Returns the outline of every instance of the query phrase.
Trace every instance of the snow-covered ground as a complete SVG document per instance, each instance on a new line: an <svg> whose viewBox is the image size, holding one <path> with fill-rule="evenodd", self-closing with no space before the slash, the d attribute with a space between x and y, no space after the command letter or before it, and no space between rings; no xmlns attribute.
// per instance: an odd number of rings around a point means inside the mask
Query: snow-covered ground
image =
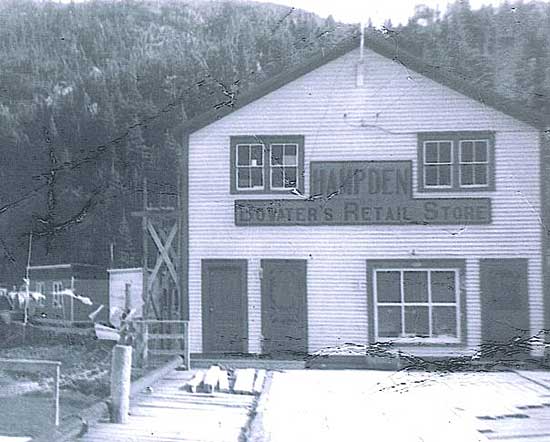
<svg viewBox="0 0 550 442"><path fill-rule="evenodd" d="M274 373L268 395L260 410L262 426L261 440L267 442L322 441L477 442L488 440L486 434L499 435L488 428L492 422L505 422L509 426L520 428L531 424L525 410L529 407L546 412L550 418L550 408L546 405L548 390L511 372L491 373L457 373L453 374L343 370L334 371L322 370L296 370Z"/></svg>

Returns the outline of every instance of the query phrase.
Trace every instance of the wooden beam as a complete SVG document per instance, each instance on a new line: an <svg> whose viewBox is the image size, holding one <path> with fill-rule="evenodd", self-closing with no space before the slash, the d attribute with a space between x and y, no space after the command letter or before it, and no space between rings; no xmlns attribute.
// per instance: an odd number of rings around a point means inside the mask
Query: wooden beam
<svg viewBox="0 0 550 442"><path fill-rule="evenodd" d="M14 359L0 358L0 370L24 371L31 372L42 372L45 370L50 370L54 371L56 367L61 367L61 362L57 361L45 360L23 359Z"/></svg>
<svg viewBox="0 0 550 442"><path fill-rule="evenodd" d="M148 221L147 216L143 216L142 221L142 244L143 250L142 263L143 275L142 294L142 298L144 302L142 314L144 318L148 317L150 297L149 293L148 284L148 240L147 227ZM143 178L143 208L144 212L147 212L148 201L147 200L147 178Z"/></svg>
<svg viewBox="0 0 550 442"><path fill-rule="evenodd" d="M170 248L176 233L177 225L174 225L164 245L163 245L157 235L158 243L155 239L156 231L152 223L148 222L148 229L156 244L159 249L159 254L156 261L155 266L150 276L150 281L148 287L149 290L151 290L156 279L159 271L162 265L166 260L163 254L161 249L164 249L165 247ZM170 261L168 256L168 262L166 262L167 266ZM175 281L177 285L177 280L175 280ZM160 246L157 244L161 244ZM175 274L175 268L174 271Z"/></svg>
<svg viewBox="0 0 550 442"><path fill-rule="evenodd" d="M168 219L175 219L178 217L178 213L176 209L172 207L166 208L149 207L145 209L140 211L135 211L131 212L131 216L136 217L161 218Z"/></svg>
<svg viewBox="0 0 550 442"><path fill-rule="evenodd" d="M149 232L161 255L175 283L178 284L179 279L177 275L176 271L170 258L166 250L165 245L163 245L153 225L148 221L148 228ZM173 240L177 231L177 224L172 227L169 235L168 240L166 247L170 247Z"/></svg>
<svg viewBox="0 0 550 442"><path fill-rule="evenodd" d="M261 394L266 375L266 370L262 369L261 369L257 371L255 380L253 390L255 394Z"/></svg>
<svg viewBox="0 0 550 442"><path fill-rule="evenodd" d="M177 244L173 247L168 248L168 252L174 262L178 262L179 257L177 251L174 249ZM163 229L159 229L157 232L159 235L165 245L168 239L168 235L167 232ZM177 268L176 264L175 267Z"/></svg>

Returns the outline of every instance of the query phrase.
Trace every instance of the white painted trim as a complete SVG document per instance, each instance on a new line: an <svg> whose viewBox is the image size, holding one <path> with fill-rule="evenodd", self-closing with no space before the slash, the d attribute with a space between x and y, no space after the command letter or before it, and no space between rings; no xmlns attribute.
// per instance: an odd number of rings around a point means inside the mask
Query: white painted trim
<svg viewBox="0 0 550 442"><path fill-rule="evenodd" d="M112 269L107 269L107 272L110 273L135 273L142 272L143 270L143 268L139 267L141 268L132 268Z"/></svg>

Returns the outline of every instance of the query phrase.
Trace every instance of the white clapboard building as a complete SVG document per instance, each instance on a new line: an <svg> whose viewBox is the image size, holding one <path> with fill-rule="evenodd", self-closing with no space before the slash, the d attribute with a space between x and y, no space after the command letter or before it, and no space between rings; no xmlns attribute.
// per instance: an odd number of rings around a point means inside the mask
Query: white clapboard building
<svg viewBox="0 0 550 442"><path fill-rule="evenodd" d="M368 35L362 48L358 36L331 53L281 75L247 96L235 96L233 102L187 122L180 128L185 168L182 188L186 214L183 224L187 253L183 260L184 291L188 298L192 353L304 354L347 343L365 344L391 341L395 347L420 356L468 355L483 342L507 342L517 336L535 336L544 326L542 205L541 201L541 147L544 143L543 121L503 99L475 89L449 73L407 55L393 41ZM535 347L531 355L542 355L542 347Z"/></svg>

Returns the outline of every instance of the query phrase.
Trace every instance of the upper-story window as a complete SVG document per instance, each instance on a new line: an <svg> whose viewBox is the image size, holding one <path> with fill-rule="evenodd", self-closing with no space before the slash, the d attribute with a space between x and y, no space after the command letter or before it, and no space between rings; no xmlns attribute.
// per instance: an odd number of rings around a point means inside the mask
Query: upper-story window
<svg viewBox="0 0 550 442"><path fill-rule="evenodd" d="M426 141L423 145L423 159L424 183L425 187L440 188L451 188L453 184L452 179L452 160L453 146L451 141Z"/></svg>
<svg viewBox="0 0 550 442"><path fill-rule="evenodd" d="M237 144L236 171L236 185L238 190L251 189L263 189L265 184L264 179L264 145L260 144Z"/></svg>
<svg viewBox="0 0 550 442"><path fill-rule="evenodd" d="M295 188L303 192L304 176L304 137L295 135L257 135L253 136L237 136L231 137L231 193L287 193Z"/></svg>
<svg viewBox="0 0 550 442"><path fill-rule="evenodd" d="M461 140L459 145L460 159L460 185L463 187L487 187L489 184L489 142L486 138L477 140L473 139L471 140Z"/></svg>
<svg viewBox="0 0 550 442"><path fill-rule="evenodd" d="M279 144L270 144L270 183L271 189L277 190L292 189L297 187L297 178L299 173L298 166L298 143L281 143Z"/></svg>
<svg viewBox="0 0 550 442"><path fill-rule="evenodd" d="M489 132L446 132L442 133L423 133L418 135L419 148L418 162L419 166L418 175L418 187L420 191L494 190L494 135Z"/></svg>

